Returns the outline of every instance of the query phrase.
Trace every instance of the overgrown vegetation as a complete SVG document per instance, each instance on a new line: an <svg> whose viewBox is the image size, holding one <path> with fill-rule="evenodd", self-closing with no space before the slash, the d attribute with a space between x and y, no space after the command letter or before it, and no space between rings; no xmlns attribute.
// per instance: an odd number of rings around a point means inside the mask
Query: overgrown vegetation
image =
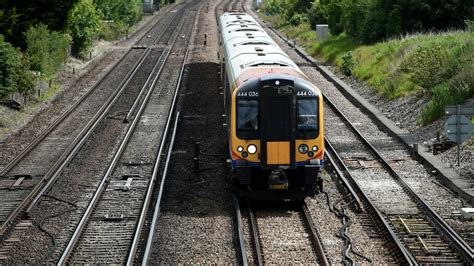
<svg viewBox="0 0 474 266"><path fill-rule="evenodd" d="M0 34L0 97L4 97L8 95L13 92L18 90L18 81L20 77L21 73L22 65L22 54L19 50L14 48L10 43L4 41L4 37Z"/></svg>
<svg viewBox="0 0 474 266"><path fill-rule="evenodd" d="M421 121L425 124L430 123L444 115L444 105L461 103L474 96L474 35L472 31L472 20L466 20L464 25L468 30L437 32L409 33L418 30L448 27L462 27L460 21L472 14L472 5L459 6L463 1L452 2L450 7L442 7L421 0L411 6L405 6L402 1L360 0L348 1L316 0L310 4L310 8L302 22L295 26L290 16L293 12L289 10L296 4L278 0L271 0L264 3L265 18L292 38L297 40L298 44L305 47L308 52L322 61L339 66L345 74L352 75L362 80L388 98L394 98L415 93L430 96L431 101L421 115ZM315 42L313 26L317 23L328 23L332 34L326 42L319 43ZM426 16L434 16L441 21L436 22ZM393 39L384 40L388 36L399 36ZM419 6L421 2L425 2L425 10ZM445 14L442 18L438 14ZM431 13L438 12L436 16ZM385 25L383 30L380 25ZM454 15L460 16L454 19ZM389 7L395 8L390 11Z"/></svg>
<svg viewBox="0 0 474 266"><path fill-rule="evenodd" d="M40 0L34 1L0 0L0 99L8 97L18 93L24 97L24 102L32 94L38 80L49 80L51 86L51 81L58 70L67 59L69 48L75 56L85 56L91 49L95 38L104 37L108 39L115 39L128 33L130 27L142 19L142 0Z"/></svg>
<svg viewBox="0 0 474 266"><path fill-rule="evenodd" d="M72 49L74 54L83 54L87 53L91 49L93 42L93 37L97 35L99 32L102 15L101 13L94 4L92 0L79 0L75 7L71 10L69 17L68 24L68 30L70 31L73 41Z"/></svg>
<svg viewBox="0 0 474 266"><path fill-rule="evenodd" d="M102 23L101 37L107 40L115 39L128 33L130 27L140 21L143 15L142 10L143 9L142 4L143 6L142 0L117 0L113 1L109 0L94 0L94 2L103 15L104 23Z"/></svg>
<svg viewBox="0 0 474 266"><path fill-rule="evenodd" d="M71 39L69 35L54 31L50 31L46 25L41 23L36 26L30 27L25 34L27 45L27 49L26 54L30 61L30 69L37 72L40 76L42 78L46 80L50 80L59 68L65 61L67 57L68 48L71 42Z"/></svg>
<svg viewBox="0 0 474 266"><path fill-rule="evenodd" d="M264 5L264 11L271 15L279 15L285 18L286 22L292 24L309 22L312 28L317 24L329 24L332 35L338 35L344 32L359 42L366 43L374 43L389 38L415 32L425 31L455 29L463 28L466 20L473 20L474 8L470 0L446 0L442 1L422 0L405 1L400 0L276 0L265 0Z"/></svg>

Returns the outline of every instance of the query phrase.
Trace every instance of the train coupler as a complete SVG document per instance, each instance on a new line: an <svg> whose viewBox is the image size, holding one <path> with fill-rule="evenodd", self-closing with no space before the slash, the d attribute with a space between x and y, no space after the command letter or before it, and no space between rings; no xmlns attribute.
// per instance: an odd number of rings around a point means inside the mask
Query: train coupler
<svg viewBox="0 0 474 266"><path fill-rule="evenodd" d="M276 169L271 172L269 179L269 189L272 190L288 190L288 181L287 176L284 170L280 169Z"/></svg>

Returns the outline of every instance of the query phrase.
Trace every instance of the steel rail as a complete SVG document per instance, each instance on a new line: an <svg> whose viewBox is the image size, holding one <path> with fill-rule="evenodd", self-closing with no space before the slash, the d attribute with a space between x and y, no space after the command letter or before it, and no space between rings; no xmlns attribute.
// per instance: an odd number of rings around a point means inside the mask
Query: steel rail
<svg viewBox="0 0 474 266"><path fill-rule="evenodd" d="M382 164L395 180L398 181L411 198L416 202L425 214L435 226L435 227L443 237L455 247L459 255L461 255L469 264L474 264L474 251L443 219L431 208L427 202L418 195L413 190L398 174L388 163L383 157L362 135L353 125L349 122L351 128L363 142L367 143L367 147L372 151L375 156L379 157L378 161ZM349 121L335 105L326 98L325 99L330 105L334 106L334 109L343 116L346 121ZM269 27L277 36L283 40L285 39L277 30L272 27ZM307 61L313 63L307 56L297 51L300 56ZM289 47L297 47L294 45L292 46L288 41ZM261 22L259 18L256 19Z"/></svg>
<svg viewBox="0 0 474 266"><path fill-rule="evenodd" d="M27 214L35 207L41 195L45 193L50 188L48 187L54 183L50 180L47 185L35 199L32 204L28 207ZM138 60L137 62L134 66L128 73L132 72L132 73L129 79L127 80L125 84L121 83L119 87L123 86L126 87L137 70L138 72ZM162 37L165 31L173 21L173 19L171 19L169 23L167 23L165 27L163 27L157 35L157 37L153 39L153 43L157 41L158 39ZM146 56L144 56L150 53L151 49L147 47L147 48L142 56L139 60L141 60L140 67L143 62ZM166 54L165 61L168 58L170 50L168 49L167 53ZM61 159L56 162L57 164L61 162L62 161L64 157L60 157L60 158ZM73 160L72 159L75 155L76 151L73 156L70 156L66 158ZM147 31L147 33L148 33L154 29L152 28ZM67 165L68 164L70 160L66 162L68 163L63 163L63 165ZM163 18L161 18L158 22L154 23L156 24L160 22ZM177 35L175 35L175 37L174 42L176 39ZM62 155L67 154L67 149L66 152ZM161 58L161 55L158 61L159 62ZM48 173L52 172L50 170ZM140 92L139 96L142 93ZM160 72L161 74L161 70L160 68ZM81 143L83 143L82 140ZM132 71L134 68L133 72Z"/></svg>
<svg viewBox="0 0 474 266"><path fill-rule="evenodd" d="M71 161L87 140L92 134L92 133L99 124L106 116L115 103L120 97L144 61L149 52L150 51L146 51L137 63L129 72L131 74L125 77L117 88L117 93L109 97L109 98L103 106L89 122L86 126L63 153L59 160L57 160L55 164L45 175L42 182L47 182L36 196L26 211L27 216L39 202L45 192L48 191L57 178Z"/></svg>
<svg viewBox="0 0 474 266"><path fill-rule="evenodd" d="M351 174L345 164L342 164L342 169L338 167L338 162L341 162L342 160L338 154L332 151L334 150L332 149L330 151L326 150L325 154L330 163L333 167L346 189L350 191L349 192L355 201L357 211L361 212L362 210L363 205L358 195L354 190L354 189L346 178L345 174L349 175L349 179L353 181L353 178ZM330 146L332 147L326 137L324 138L325 142L325 146Z"/></svg>
<svg viewBox="0 0 474 266"><path fill-rule="evenodd" d="M58 263L58 265L63 265L71 253L83 230L88 220L100 198L112 173L130 139L141 117L137 115L128 129L126 134L114 156L95 193L79 223L73 235L69 241L67 246ZM142 103L140 110L142 112L147 103L147 101L153 90L151 86L148 91L147 96ZM161 60L157 60L157 62L149 76L154 75L157 67L160 65L159 62ZM143 84L142 90L146 90L148 86L149 79L147 79L147 83Z"/></svg>
<svg viewBox="0 0 474 266"><path fill-rule="evenodd" d="M86 126L85 126L59 158L28 195L7 218L0 228L0 236L3 236L10 224L12 224L14 219L21 213L23 209L27 206L26 214L29 214L32 209L37 203L39 199L49 186L53 183L57 176L55 173L61 169L63 165L67 165L72 158L79 149L78 145L82 146L92 129L98 125L97 121L102 120L105 115L111 107L117 100L123 91L126 85L139 67L143 62L147 53L143 53L139 59L125 77L114 92L109 97L99 110L91 119ZM68 160L65 163L64 160Z"/></svg>
<svg viewBox="0 0 474 266"><path fill-rule="evenodd" d="M147 239L147 242L142 262L142 265L148 265L150 260L151 252L154 240L156 234L155 233L158 221L160 210L161 202L162 198L167 175L169 167L169 164L171 156L179 120L179 112L177 112L173 129L173 133L171 139L165 163L165 167L159 189L157 201L155 206L152 221L150 228L150 233Z"/></svg>
<svg viewBox="0 0 474 266"><path fill-rule="evenodd" d="M103 117L100 114L109 110L106 106L110 106L111 101L115 102L118 98L114 97L123 93L123 89L128 83L149 52L145 51L135 63L126 75L115 91L111 95L104 104L72 142L36 186L21 203L7 218L0 228L0 236L2 236L13 221L26 206L28 206L26 212L27 216L37 204L42 195L50 188L59 174L54 174L54 172L62 172L62 168L70 162L93 130L90 130L90 127L95 128L98 123L94 123L97 119L102 120ZM71 113L87 96L111 74L133 49L129 49L126 54L122 56L112 69L107 72L100 80L96 82L90 90L79 99L59 117L37 138L13 160L9 162L7 166L3 168L1 176L9 171L22 159ZM163 35L164 30L161 30L157 37L152 41L154 42ZM161 17L155 24L155 25L162 21L165 17ZM145 35L152 31L153 27L145 33ZM34 201L30 201L34 196ZM47 182L45 186L41 185ZM140 42L143 38L137 42Z"/></svg>
<svg viewBox="0 0 474 266"><path fill-rule="evenodd" d="M182 66L181 67L173 98L165 128L164 133L157 156L158 160L155 163L152 176L153 182L153 188L155 185L160 167L161 157L165 144L170 125L171 125L172 114L176 108L176 104L183 79L186 62L188 59L190 51L191 38L189 38ZM159 189L157 201L155 205L149 235L148 235L144 253L142 261L142 265L148 265L152 247L155 237L155 232L158 221L161 202L166 175L163 172L163 177ZM139 225L140 225L139 231L140 230L139 234L136 234L132 245L131 252L136 253L140 239L146 219L148 208L141 214ZM135 254L130 254L127 262L127 266L133 264ZM198 16L196 15L193 26L193 30L196 25ZM147 204L151 204L151 198L149 198ZM167 164L164 169L167 170ZM173 139L175 134L173 133Z"/></svg>
<svg viewBox="0 0 474 266"><path fill-rule="evenodd" d="M443 238L455 248L457 252L468 264L474 264L474 254L473 250L439 215L435 210L430 207L428 203L413 190L409 184L405 182L386 160L364 136L360 132L349 120L335 105L335 104L326 97L323 99L343 120L376 158L394 179L401 185L404 190L418 206L434 226L434 227Z"/></svg>
<svg viewBox="0 0 474 266"><path fill-rule="evenodd" d="M383 228L386 232L391 240L396 246L398 250L403 257L404 261L400 262L401 264L418 265L418 263L411 253L402 242L398 237L391 227L389 223L385 220L384 215L380 212L372 201L368 196L361 188L358 183L349 171L342 160L337 154L337 153L329 141L325 138L325 148L329 153L337 156L332 157L335 162L344 165L344 173L338 171L337 174L347 175L348 185L351 189L351 193L355 193L357 195L361 195L362 201L366 204L360 205L365 207L365 209L370 215L375 216L377 220L383 224Z"/></svg>
<svg viewBox="0 0 474 266"><path fill-rule="evenodd" d="M237 228L238 239L239 239L238 243L238 247L240 251L240 256L242 261L242 265L247 266L248 264L248 258L246 249L245 244L245 237L243 232L243 228L241 210L239 202L239 200L235 194L233 198L234 202L234 208L236 216ZM257 265L261 265L260 263Z"/></svg>
<svg viewBox="0 0 474 266"><path fill-rule="evenodd" d="M135 105L143 93L147 91L146 96L141 103L140 107L122 142L119 148L109 166L107 171L104 175L101 182L98 187L82 218L68 244L61 258L58 263L58 265L62 265L66 262L79 238L88 220L99 200L106 186L106 183L116 166L118 161L121 157L123 152L137 125L152 93L157 82L160 77L165 64L169 57L171 49L165 49L165 50L157 61L152 71L151 71L134 103ZM177 32L174 36L172 43L174 45L178 36ZM151 51L151 48L147 48L147 51ZM152 84L148 86L151 80L152 80ZM179 32L184 24L181 25ZM169 22L168 27L172 24ZM129 254L128 259L131 258ZM160 33L163 34L164 30ZM141 227L138 227L141 231Z"/></svg>
<svg viewBox="0 0 474 266"><path fill-rule="evenodd" d="M137 96L135 101L132 106L127 113L127 114L124 119L124 123L128 123L133 115L134 112L140 102L141 97L142 97L144 92L142 90L138 96ZM171 19L161 30L157 36L152 42L152 44L156 44L156 43L164 34L169 28L171 24L181 18L182 18L183 14L181 13L180 12L181 15L176 16ZM175 43L177 36L181 29L182 29L183 25L181 25L178 31L174 34L174 38L172 42L172 46ZM173 33L170 38L171 40L173 37ZM168 54L170 49L169 48L167 52ZM151 78L151 76L148 77Z"/></svg>
<svg viewBox="0 0 474 266"><path fill-rule="evenodd" d="M304 222L311 233L311 237L310 237L316 253L318 254L318 259L321 265L325 265L325 266L329 265L329 261L328 260L322 244L320 240L319 236L315 227L309 211L306 205L304 204L300 207L302 208L303 218Z"/></svg>
<svg viewBox="0 0 474 266"><path fill-rule="evenodd" d="M254 213L248 200L247 199L247 204L249 215L249 219L251 230L251 235L253 243L254 251L254 253L256 257L256 262L258 266L264 265L262 256L261 252L261 248L257 225Z"/></svg>
<svg viewBox="0 0 474 266"><path fill-rule="evenodd" d="M20 161L35 147L71 113L78 105L104 81L118 66L134 49L128 49L128 50L107 73L96 82L92 86L88 91L77 100L64 112L57 118L38 136L26 147L16 156L4 166L0 172L0 177L6 176L7 173ZM164 18L164 16L155 21L155 25L162 21ZM152 27L144 33L144 37L145 36L154 29ZM134 44L136 45L145 38L143 37ZM160 35L152 41L155 42L162 35ZM147 25L153 23L151 19L147 24ZM167 7L168 10L171 6Z"/></svg>
<svg viewBox="0 0 474 266"><path fill-rule="evenodd" d="M152 179L149 184L143 207L141 212L135 235L133 239L127 261L127 265L132 265L134 260L137 249L139 244L142 231L145 224L146 218L153 194L153 192L157 178L160 164L161 156L167 136L172 115L174 111L180 89L181 84L185 66L189 53L190 42L188 42L185 54L183 59L183 63L180 71L177 83L170 108L168 112L168 119L165 128L164 132L153 170ZM183 22L180 27L175 36L173 43L176 41L178 34L184 26ZM171 50L169 48L168 54Z"/></svg>
<svg viewBox="0 0 474 266"><path fill-rule="evenodd" d="M64 112L58 117L39 135L29 144L16 156L4 166L0 172L0 177L6 176L9 171L20 161L48 135L75 109L78 105L82 103L85 98L86 98L112 73L127 56L131 53L132 49L129 49L109 71L102 77L96 82L93 85L88 91L77 100Z"/></svg>

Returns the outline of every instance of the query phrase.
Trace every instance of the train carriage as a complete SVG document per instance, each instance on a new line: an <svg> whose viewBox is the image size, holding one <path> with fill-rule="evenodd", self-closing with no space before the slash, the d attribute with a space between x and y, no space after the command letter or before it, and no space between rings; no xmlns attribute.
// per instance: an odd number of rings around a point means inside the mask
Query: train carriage
<svg viewBox="0 0 474 266"><path fill-rule="evenodd" d="M322 96L318 88L309 82L307 77L279 46L271 39L253 17L241 11L225 12L219 20L221 48L223 55L225 93L225 103L229 140L229 147L234 185L240 196L261 199L301 199L315 194L322 183L319 173L323 164L324 150L323 107Z"/></svg>

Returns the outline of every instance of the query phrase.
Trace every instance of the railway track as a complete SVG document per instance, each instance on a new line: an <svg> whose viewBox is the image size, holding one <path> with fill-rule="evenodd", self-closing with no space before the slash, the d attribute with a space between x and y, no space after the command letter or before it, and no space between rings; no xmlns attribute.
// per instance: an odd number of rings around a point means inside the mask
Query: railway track
<svg viewBox="0 0 474 266"><path fill-rule="evenodd" d="M411 188L379 153L360 133L329 99L325 99L326 107L326 119L334 126L333 130L338 132L334 137L333 146L327 141L328 149L339 168L343 170L345 176L360 202L363 198L365 207L379 214L379 226L385 226L382 230L389 231L393 241L400 249L400 253L407 259L406 263L414 264L447 263L473 263L472 251L469 245L420 197ZM370 167L359 167L346 164L354 160L366 162L366 166L370 163Z"/></svg>
<svg viewBox="0 0 474 266"><path fill-rule="evenodd" d="M266 205L264 209L260 208L256 205L249 202L245 202L244 207L240 207L239 199L234 198L237 222L238 246L243 265L252 264L261 265L275 263L317 263L323 265L329 265L321 242L319 236L308 209L304 204L298 203L293 203L280 205L276 208L270 208ZM247 214L242 214L243 209L247 209ZM243 221L242 217L246 217L246 221ZM249 228L244 228L246 224ZM248 231L247 236L244 232Z"/></svg>
<svg viewBox="0 0 474 266"><path fill-rule="evenodd" d="M366 165L359 169L359 175L377 176L377 179L368 181L364 189L369 193L374 191L376 184L381 184L379 192L375 197L383 200L378 201L380 205L393 204L392 198L397 200L397 194L404 195L406 202L399 202L398 209L392 210L380 208L379 212L383 213L392 211L397 217L387 217L378 225L385 224L390 226L395 234L400 233L395 229L400 228L395 226L390 222L402 219L407 221L404 231L411 231L410 238L406 238L407 241L423 246L422 250L426 253L420 255L418 250L411 245L417 256L413 261L419 259L423 261L441 261L446 257L446 262L457 261L448 255L454 254L458 261L472 263L473 254L471 245L465 243L470 237L465 231L472 227L467 220L460 224L458 220L453 222L447 210L448 202L430 199L435 202L437 212L441 210L442 217L424 200L416 193L423 190L417 187L417 192L407 183L412 182L412 185L420 185L409 178L405 179L400 177L397 171L404 171L405 175L411 174L400 166L410 164L412 161L404 158L398 163L397 153L392 151L404 150L404 146L392 139L387 142L390 137L380 136L371 136L377 143L373 145L378 147L377 151L372 145L370 151L365 148L356 154L352 154L354 161L367 161ZM365 144L355 144L344 139L350 134L340 135L339 126L347 122L328 120L328 124L337 126L332 127L341 145L335 149L350 157L350 151L360 150L362 147L370 147ZM384 184L378 173L374 174L375 168L385 171L383 175L387 177L383 179L391 184ZM278 32L270 27L277 37L288 44L292 49L296 47L292 45ZM464 240L447 224L445 220L449 221L453 225L457 225L456 230L463 233ZM311 62L304 53L297 51L297 55L305 61ZM409 225L421 224L417 228L423 228L418 234L414 228L410 229ZM410 261L406 251L400 250L399 255ZM416 166L418 173L425 171L423 167ZM359 196L354 198L358 205L362 204ZM382 154L390 158L390 163L383 159ZM404 243L404 239L398 239L398 246ZM388 194L388 192L393 192L392 187L398 193ZM392 239L400 237L392 235ZM349 169L353 172L358 169ZM424 220L419 220L421 215ZM355 190L354 186L349 190ZM427 242L423 237L427 236ZM331 135L331 131L326 135ZM431 243L433 248L429 248ZM327 111L325 116L327 120ZM389 232L384 229L385 233Z"/></svg>
<svg viewBox="0 0 474 266"><path fill-rule="evenodd" d="M147 222L148 210L157 184L160 184L160 195L165 182L166 170L160 179L161 156L166 143L166 137L170 129L170 125L180 83L184 70L184 65L188 52L183 54L179 53L183 46L187 49L188 45L187 40L177 39L183 32L190 33L190 28L183 30L185 12L181 12L174 21L181 26L171 24L165 32L163 39L160 43L166 43L174 47L168 50L166 60L179 60L181 66L175 90L166 91L166 86L159 85L160 90L149 89L146 93L130 126L106 172L100 184L59 260L58 264L73 263L117 263L130 265L142 260L143 252L139 250L144 246L140 243L150 221ZM160 68L159 73L153 73L152 89L159 80L164 83ZM151 118L162 117L158 122L146 123ZM144 142L142 134L155 135ZM176 117L172 140L174 139L178 117ZM136 162L137 157L153 163ZM179 58L170 58L171 50L174 55ZM150 158L152 154L157 154L154 159ZM152 228L149 232L156 231Z"/></svg>
<svg viewBox="0 0 474 266"><path fill-rule="evenodd" d="M120 125L120 121L135 116L136 107L145 95L146 88L151 88L153 74L157 74L157 67L163 65L164 57L170 55L170 48L158 46L159 42L168 42L167 40L163 41L163 38L169 38L172 31L182 16L179 12L174 12L172 17L165 19L167 27L155 32L156 36L147 35L144 39L148 40L150 48L142 47L138 49L130 49L129 53L136 54L135 63L132 69L128 69L128 74L118 74L123 77L122 82L114 87L115 91L102 106L100 110L96 112L85 128L75 127L81 131L72 142L46 174L38 174L34 183L24 179L16 185L11 182L10 186L6 185L8 193L1 194L13 204L2 205L2 210L6 217L3 221L2 228L2 236L3 241L0 253L8 254L10 240L15 234L16 227L12 226L22 221L20 217L35 211L35 207L43 196L50 197L47 193L56 181L65 171L69 174L67 167L92 135L101 135L94 133L96 128L109 127L105 124L114 124L110 127L111 132L107 136L111 138L125 128L125 124ZM63 119L58 119L55 126L46 134L54 134L54 128L60 128L64 123ZM83 99L78 101L78 105L84 104L87 111L90 104ZM167 91L160 96L164 100L169 99ZM73 116L67 116L73 122L69 127L73 127L75 121ZM70 112L84 112L73 107ZM178 13L178 19L172 20L174 13ZM26 155L30 154L35 151L34 146ZM13 168L20 166L17 162ZM177 33L173 35L177 40ZM149 40L153 41L150 46ZM65 133L63 128L60 132Z"/></svg>
<svg viewBox="0 0 474 266"><path fill-rule="evenodd" d="M0 208L0 240L8 237L9 229L18 221L18 217L24 214L24 209L28 207L27 214L34 207L40 197L49 187L65 166L74 156L96 127L120 97L135 97L134 90L129 88L140 86L134 83L140 75L145 75L152 68L144 69L149 65L153 65L161 54L162 49L130 49L110 71L72 105L12 160L1 169L0 176L0 188L4 191L0 195L0 200L4 203ZM156 43L164 33L162 27L152 27L138 43L142 45L145 44ZM170 15L160 18L157 23L168 25L172 22ZM125 119L133 114L134 108L131 108ZM86 125L82 127L77 125Z"/></svg>

